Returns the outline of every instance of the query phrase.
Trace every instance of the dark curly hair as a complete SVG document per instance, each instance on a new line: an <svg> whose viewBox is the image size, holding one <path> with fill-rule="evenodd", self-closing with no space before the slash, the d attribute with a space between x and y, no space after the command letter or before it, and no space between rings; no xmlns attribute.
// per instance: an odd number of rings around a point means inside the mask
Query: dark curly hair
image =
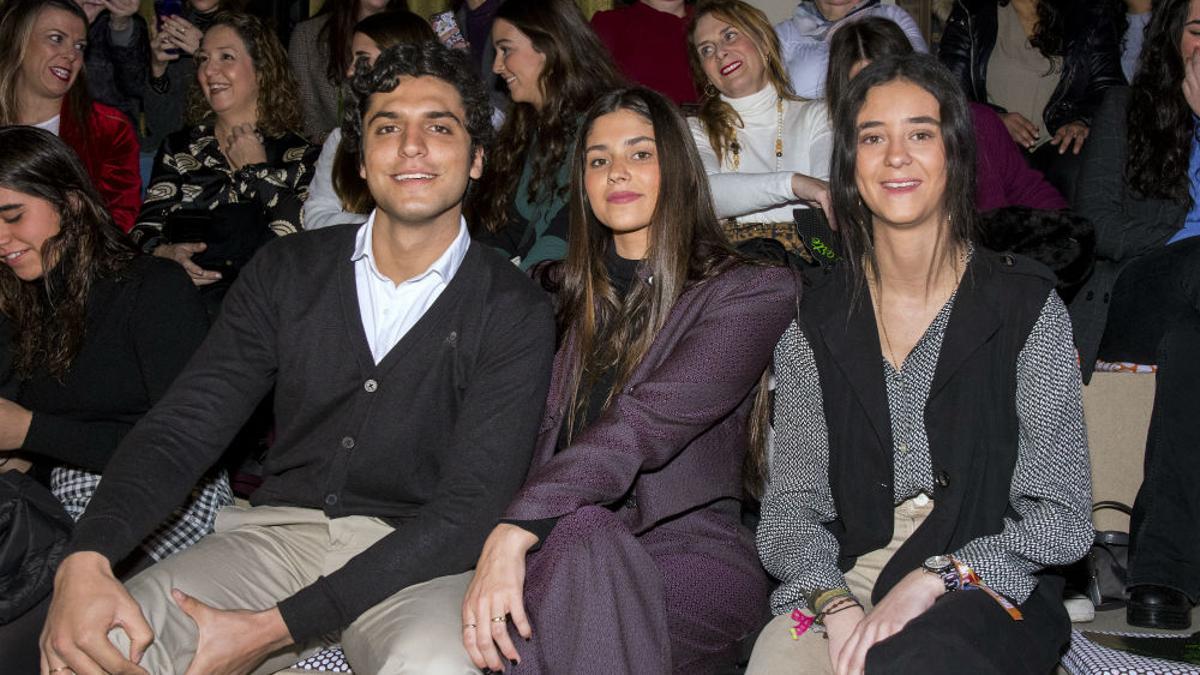
<svg viewBox="0 0 1200 675"><path fill-rule="evenodd" d="M302 127L302 113L299 104L299 89L288 62L287 54L275 33L269 29L254 15L236 12L220 12L205 33L219 26L225 26L234 30L241 39L252 61L258 81L259 93L257 104L257 126L266 136L277 137ZM187 121L190 126L199 124L212 114L212 110L199 85L198 80L193 80L188 93ZM203 68L202 63L197 59L197 68Z"/></svg>
<svg viewBox="0 0 1200 675"><path fill-rule="evenodd" d="M366 17L354 26L354 33L361 33L372 39L381 51L396 45L437 40L437 36L428 22L423 18L407 10L389 10ZM359 160L357 149L349 147L344 141L339 143L332 170L332 181L334 189L342 203L344 209L352 213L367 214L376 206L365 182L359 172Z"/></svg>
<svg viewBox="0 0 1200 675"><path fill-rule="evenodd" d="M402 77L432 77L445 81L456 89L461 97L466 115L466 129L471 140L471 152L490 146L494 134L491 119L492 110L489 99L475 71L471 66L469 53L464 50L450 49L435 41L395 45L381 52L373 67L361 62L356 65L355 76L349 81L352 99L346 106L342 125L343 135L341 145L358 156L361 164L363 148L362 139L364 118L369 108L371 94L393 92Z"/></svg>
<svg viewBox="0 0 1200 675"><path fill-rule="evenodd" d="M1046 58L1051 60L1065 55L1068 16L1074 16L1078 19L1078 15L1090 11L1080 3L1073 0L1037 0L1037 24L1034 35L1030 39L1030 44ZM999 6L1007 6L1011 0L999 0Z"/></svg>
<svg viewBox="0 0 1200 675"><path fill-rule="evenodd" d="M1188 170L1192 137L1196 130L1192 112L1183 95L1181 88L1185 72L1184 56L1178 51L1190 8L1190 0L1156 0L1131 89L1127 115L1127 139L1128 155L1124 170L1127 183L1135 193L1145 198L1174 200L1181 202L1190 200Z"/></svg>
<svg viewBox="0 0 1200 675"><path fill-rule="evenodd" d="M508 222L508 214L527 155L532 163L532 174L529 186L529 201L535 202L549 190L560 196L566 193L566 186L555 187L556 174L568 158L581 115L601 95L622 85L623 81L603 44L589 26L581 11L573 0L508 0L497 10L496 19L509 22L530 39L535 50L546 57L538 84L545 102L539 111L527 103L514 103L510 108L477 191L471 201L470 213L475 223L492 232L503 230Z"/></svg>
<svg viewBox="0 0 1200 675"><path fill-rule="evenodd" d="M14 340L13 367L18 378L26 379L41 368L62 379L84 340L87 297L97 278L117 278L137 252L114 222L75 152L50 132L27 126L0 127L0 187L48 201L60 217L60 232L45 241L40 252L45 270L40 284L20 280L11 270L0 271L0 312L12 323Z"/></svg>
<svg viewBox="0 0 1200 675"><path fill-rule="evenodd" d="M859 132L857 118L871 89L896 81L911 82L931 94L939 103L940 127L946 162L946 180L943 207L948 223L932 259L934 266L976 237L975 190L975 142L973 118L963 91L956 77L932 55L915 53L878 58L859 73L851 82L839 100L835 102L830 184L833 210L842 236L846 259L860 282L865 280L863 260L869 261L871 269L877 270L873 233L873 214L863 200L856 180L856 162ZM859 299L862 288L860 284L854 296Z"/></svg>

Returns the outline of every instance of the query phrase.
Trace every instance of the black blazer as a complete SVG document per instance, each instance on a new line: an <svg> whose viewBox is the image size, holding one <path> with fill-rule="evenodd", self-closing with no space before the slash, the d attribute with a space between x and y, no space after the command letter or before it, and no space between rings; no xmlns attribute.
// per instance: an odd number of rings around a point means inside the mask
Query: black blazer
<svg viewBox="0 0 1200 675"><path fill-rule="evenodd" d="M1067 37L1063 57L1063 75L1043 113L1044 128L1051 134L1063 125L1073 121L1081 121L1089 125L1105 89L1126 83L1121 69L1118 37L1110 22L1097 10L1081 3L1076 9L1070 10L1069 22L1073 29ZM989 105L987 89L987 71L989 58L997 40L998 0L956 0L941 39L938 56L958 77L970 100ZM1002 107L991 105L1000 112L1006 112Z"/></svg>

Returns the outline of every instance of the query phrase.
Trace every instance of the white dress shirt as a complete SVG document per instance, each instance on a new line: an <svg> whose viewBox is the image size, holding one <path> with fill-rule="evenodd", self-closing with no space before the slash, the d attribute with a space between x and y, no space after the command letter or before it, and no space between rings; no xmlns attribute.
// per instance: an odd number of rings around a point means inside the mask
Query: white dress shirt
<svg viewBox="0 0 1200 675"><path fill-rule="evenodd" d="M429 309L457 272L471 243L465 220L460 219L459 234L438 259L433 262L427 270L397 285L380 271L376 265L373 247L373 234L376 212L372 211L366 223L358 229L352 260L354 264L358 305L363 326L374 361L377 365Z"/></svg>

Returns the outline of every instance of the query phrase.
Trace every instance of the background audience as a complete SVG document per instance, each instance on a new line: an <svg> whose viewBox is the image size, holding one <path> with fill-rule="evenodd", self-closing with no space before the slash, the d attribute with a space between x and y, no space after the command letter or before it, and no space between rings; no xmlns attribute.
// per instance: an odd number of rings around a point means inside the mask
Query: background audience
<svg viewBox="0 0 1200 675"><path fill-rule="evenodd" d="M1196 120L1200 107L1200 0L1165 0L1156 4L1132 87L1109 90L1097 115L1085 150L1075 207L1095 224L1097 261L1093 275L1071 305L1083 375L1089 379L1096 358L1158 364L1154 405L1146 448L1144 480L1134 503L1129 561L1127 620L1132 625L1181 629L1190 626L1190 610L1200 592L1200 533L1189 524L1200 518L1200 505L1191 497L1200 483L1200 427L1194 414L1200 380L1200 241L1200 154Z"/></svg>
<svg viewBox="0 0 1200 675"><path fill-rule="evenodd" d="M214 311L236 274L258 247L272 238L303 230L302 208L319 151L294 132L301 126L300 112L295 105L297 89L280 42L257 18L245 14L222 13L213 20L196 53L197 82L189 91L187 116L190 126L168 136L159 151L143 208L131 236L143 251L174 260L187 270L196 286L213 286L203 294Z"/></svg>
<svg viewBox="0 0 1200 675"><path fill-rule="evenodd" d="M354 25L367 16L388 9L408 9L405 0L327 0L316 17L298 24L290 37L288 57L299 88L299 102L302 107L304 136L316 143L321 143L329 132L340 124L339 113L343 108L343 94L339 86L352 64L351 43Z"/></svg>
<svg viewBox="0 0 1200 675"><path fill-rule="evenodd" d="M7 36L0 44L0 94L0 125L22 124L42 127L61 137L79 156L119 227L127 231L132 227L141 203L141 181L139 171L137 138L129 119L117 110L91 100L84 71L84 52L86 47L87 17L77 5L69 0L7 0L0 8L0 35Z"/></svg>
<svg viewBox="0 0 1200 675"><path fill-rule="evenodd" d="M183 273L171 263L138 254L112 220L74 152L48 132L25 126L0 127L0 251L6 263L0 274L0 365L0 391L15 392L11 399L0 398L0 471L12 468L14 454L33 463L31 470L49 485L74 519L84 511L121 439L161 397L201 341L208 325L201 301ZM211 531L218 508L233 501L224 473L204 481L186 507L181 507L118 568L118 575L131 574L192 544ZM49 600L0 630L0 649L7 670L37 672L37 640Z"/></svg>
<svg viewBox="0 0 1200 675"><path fill-rule="evenodd" d="M820 98L824 94L830 38L842 24L869 16L880 16L891 20L900 26L917 52L928 52L925 39L913 18L900 7L893 4L883 4L878 0L800 0L792 17L779 23L775 27L782 49L782 53L793 89L799 96L806 98Z"/></svg>
<svg viewBox="0 0 1200 675"><path fill-rule="evenodd" d="M470 199L468 214L479 239L501 250L525 270L541 260L561 259L567 253L567 190L570 179L568 155L575 143L582 114L600 95L618 87L623 80L573 0L506 0L495 16L491 36L497 52L493 70L506 82L513 104L489 154L482 179Z"/></svg>
<svg viewBox="0 0 1200 675"><path fill-rule="evenodd" d="M145 20L138 14L139 0L76 0L86 14L89 25L85 55L89 92L94 99L124 113L136 128L138 121L148 59L148 35Z"/></svg>
<svg viewBox="0 0 1200 675"><path fill-rule="evenodd" d="M364 223L375 204L359 171L359 153L352 143L343 141L341 127L332 130L324 143L317 163L307 199L303 204L304 229L314 229L344 223ZM355 26L351 45L354 61L345 76L352 77L357 64L373 65L381 50L400 44L437 40L437 36L426 20L406 10L391 10L368 16Z"/></svg>
<svg viewBox="0 0 1200 675"><path fill-rule="evenodd" d="M1123 83L1117 37L1102 4L1075 0L964 0L957 2L942 35L938 56L958 77L970 101L991 105L1000 115L1013 140L1029 153L1030 160L1065 196L1072 196L1078 167L1077 156L1088 136L1091 120L1106 88Z"/></svg>
<svg viewBox="0 0 1200 675"><path fill-rule="evenodd" d="M690 0L616 0L613 10L596 11L591 20L591 26L607 48L615 63L627 79L660 92L678 104L696 103L698 96L690 74L687 47L687 29L692 13Z"/></svg>
<svg viewBox="0 0 1200 675"><path fill-rule="evenodd" d="M793 221L793 208L829 208L827 180L831 142L828 116L824 102L801 100L794 95L781 59L779 43L763 12L741 0L701 0L694 13L688 46L694 80L704 92L699 115L688 122L709 178L717 216L722 219L726 235L735 243L759 237L777 239L790 251L800 251L802 244Z"/></svg>

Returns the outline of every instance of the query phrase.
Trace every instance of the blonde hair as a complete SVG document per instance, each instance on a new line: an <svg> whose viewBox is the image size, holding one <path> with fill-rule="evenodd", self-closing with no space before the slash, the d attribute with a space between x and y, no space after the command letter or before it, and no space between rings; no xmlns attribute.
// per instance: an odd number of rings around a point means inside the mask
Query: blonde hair
<svg viewBox="0 0 1200 675"><path fill-rule="evenodd" d="M86 14L71 0L0 0L0 34L9 38L0 42L0 82L5 83L0 89L0 126L20 124L21 103L17 84L23 62L27 54L34 24L43 11L57 8L81 19L86 30L88 25ZM80 129L87 129L86 122L91 105L91 100L87 93L85 70L81 67L75 81L65 97L67 104L64 109L76 119Z"/></svg>
<svg viewBox="0 0 1200 675"><path fill-rule="evenodd" d="M735 138L736 128L743 127L743 122L735 110L724 101L703 70L695 40L695 29L700 19L711 14L727 22L753 41L757 47L765 67L768 81L780 97L787 100L801 100L794 92L783 61L781 46L772 25L762 11L741 0L701 0L697 5L688 28L688 53L694 83L702 97L698 116L704 126L713 150L721 164L725 164L726 154Z"/></svg>

